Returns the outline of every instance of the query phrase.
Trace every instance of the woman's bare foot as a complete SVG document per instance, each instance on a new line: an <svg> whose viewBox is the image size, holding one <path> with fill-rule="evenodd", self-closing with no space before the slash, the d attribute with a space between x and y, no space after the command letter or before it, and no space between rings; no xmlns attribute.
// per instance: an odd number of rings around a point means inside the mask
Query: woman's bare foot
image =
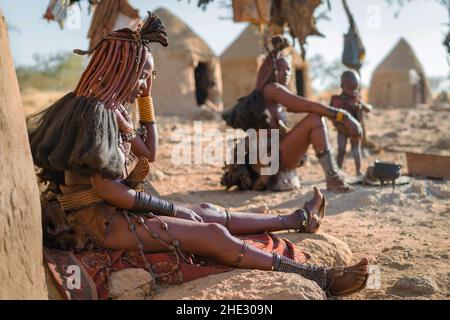
<svg viewBox="0 0 450 320"><path fill-rule="evenodd" d="M313 198L305 203L305 207L309 209L312 214L317 216L320 214L320 210L324 199L323 195L318 188L319 187L314 186L313 189Z"/></svg>
<svg viewBox="0 0 450 320"><path fill-rule="evenodd" d="M328 289L328 293L332 296L343 296L352 294L360 291L364 289L367 281L368 275L368 266L369 262L365 257L357 264L353 266L343 268L343 272L337 269L330 269L327 274L327 282L332 286Z"/></svg>
<svg viewBox="0 0 450 320"><path fill-rule="evenodd" d="M306 202L303 208L309 211L309 213L304 210L301 209L294 212L293 214L283 217L287 225L290 229L294 229L300 232L313 233L317 232L320 226L320 221L318 218L320 215L325 200L324 197L318 188L314 185L313 192L313 198ZM313 217L308 218L308 213Z"/></svg>
<svg viewBox="0 0 450 320"><path fill-rule="evenodd" d="M340 177L336 177L334 178L330 178L327 182L327 190L330 191L338 193L347 193L355 191L352 187L345 183L344 179Z"/></svg>

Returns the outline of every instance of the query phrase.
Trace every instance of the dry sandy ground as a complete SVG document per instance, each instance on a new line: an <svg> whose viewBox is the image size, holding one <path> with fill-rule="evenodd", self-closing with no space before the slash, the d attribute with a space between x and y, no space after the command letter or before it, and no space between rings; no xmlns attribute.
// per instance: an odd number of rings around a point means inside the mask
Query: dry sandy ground
<svg viewBox="0 0 450 320"><path fill-rule="evenodd" d="M393 193L391 187L370 187L356 186L356 191L350 194L340 195L323 191L328 200L326 223L322 226L324 231L347 242L354 254L354 261L366 257L381 269L381 289L365 290L349 299L450 299L450 181L427 180L414 178L411 184L399 187ZM308 163L298 170L303 183L301 190L281 193L224 191L220 183L221 165L192 165L178 166L173 164L170 157L174 142L170 140L173 129L181 128L192 134L192 121L187 119L159 117L160 139L160 154L153 173L153 184L162 196L178 202L193 203L209 202L236 210L256 211L266 205L271 213L286 214L301 206L310 195L312 186L317 185L324 190L323 175L311 149ZM406 174L406 162L403 150L428 151L450 155L450 111L432 111L426 106L411 110L375 110L369 117L368 131L370 139L382 147L380 152L364 158L364 169L375 159L391 160L401 162ZM226 128L220 121L208 120L203 122L204 128ZM347 158L344 164L344 171L351 175L354 171L352 158ZM26 112L36 111L24 97ZM334 146L336 133L330 130Z"/></svg>

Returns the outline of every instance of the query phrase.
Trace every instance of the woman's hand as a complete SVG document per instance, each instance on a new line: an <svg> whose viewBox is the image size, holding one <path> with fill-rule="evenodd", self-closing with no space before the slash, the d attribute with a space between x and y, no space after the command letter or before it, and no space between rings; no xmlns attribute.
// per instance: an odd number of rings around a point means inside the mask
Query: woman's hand
<svg viewBox="0 0 450 320"><path fill-rule="evenodd" d="M188 208L182 207L177 206L176 216L174 217L197 222L203 222L203 219L196 213Z"/></svg>
<svg viewBox="0 0 450 320"><path fill-rule="evenodd" d="M346 112L344 112L344 118L342 122L342 123L346 128L348 132L348 135L352 138L361 138L362 136L363 131L361 125L350 113Z"/></svg>
<svg viewBox="0 0 450 320"><path fill-rule="evenodd" d="M146 86L144 90L142 92L142 97L144 97L151 96L151 92L153 80L153 74L150 74L146 81Z"/></svg>

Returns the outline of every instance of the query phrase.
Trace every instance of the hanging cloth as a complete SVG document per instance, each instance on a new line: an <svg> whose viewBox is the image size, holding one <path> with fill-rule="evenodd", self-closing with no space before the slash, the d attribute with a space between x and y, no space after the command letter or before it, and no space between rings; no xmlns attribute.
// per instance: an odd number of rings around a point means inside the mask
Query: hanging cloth
<svg viewBox="0 0 450 320"><path fill-rule="evenodd" d="M72 1L70 0L50 0L45 13L44 15L44 19L48 21L55 21L59 24L61 29L65 28L64 27L64 24L67 18L67 14L68 8L72 5Z"/></svg>
<svg viewBox="0 0 450 320"><path fill-rule="evenodd" d="M349 68L355 70L359 72L365 59L365 55L366 51L361 39L359 32L349 8L346 0L342 0L343 5L349 21L350 26L348 33L344 37L344 49L342 59L343 64Z"/></svg>
<svg viewBox="0 0 450 320"><path fill-rule="evenodd" d="M309 36L318 36L323 37L323 35L318 31L314 14L317 7L322 4L322 0L274 0L272 4L271 13L271 28L272 32L278 33L282 32L286 23L289 28L291 35L299 41L302 51L302 58L305 59L305 50L306 38Z"/></svg>
<svg viewBox="0 0 450 320"><path fill-rule="evenodd" d="M270 21L270 13L272 2L271 0L233 0L232 3L234 18L234 22L248 22L261 25L264 24L268 24Z"/></svg>

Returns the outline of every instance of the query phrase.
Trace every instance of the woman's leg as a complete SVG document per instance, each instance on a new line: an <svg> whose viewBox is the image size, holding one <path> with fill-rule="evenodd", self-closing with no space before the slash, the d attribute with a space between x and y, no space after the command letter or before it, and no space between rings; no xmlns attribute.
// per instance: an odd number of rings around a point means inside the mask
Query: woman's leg
<svg viewBox="0 0 450 320"><path fill-rule="evenodd" d="M300 264L290 259L264 251L255 247L246 245L243 241L231 235L226 228L221 225L213 223L202 223L168 217L160 217L162 221L170 231L173 237L169 236L168 232L162 228L161 222L156 219L144 219L145 226L150 230L150 232L143 226L138 224L135 218L131 218L136 226L136 233L142 244L144 252L150 253L168 251L168 247L156 239L158 238L168 243L178 242L181 250L185 252L213 258L223 264L231 267L247 269L268 270L291 273L295 273L317 282L323 289L327 288L327 284L333 284L330 291L346 291L354 289L361 289L367 275L368 261L365 259L355 266L348 268L349 272L340 277L333 280L335 272L333 269L327 271ZM112 249L127 249L134 250L138 248L135 237L125 217L118 214L109 226L110 228L102 247Z"/></svg>
<svg viewBox="0 0 450 320"><path fill-rule="evenodd" d="M246 249L239 266L236 266L237 260L243 249L243 241L231 235L227 229L221 225L213 223L203 223L169 217L160 216L161 221L167 224L169 231L173 235L173 239L170 237L168 232L161 227L161 222L154 218L150 219L144 218L146 227L154 234L152 235L145 227L137 223L136 218L130 218L133 223L136 227L136 233L142 244L144 253L164 252L169 251L168 246L160 242L154 236L169 244L176 240L179 242L179 248L184 252L212 258L227 266L265 270L271 270L273 258L271 253L266 252L255 247L249 247ZM131 250L137 249L136 239L134 235L130 230L127 220L124 216L117 215L109 226L109 231L102 245L103 247L114 250L125 248Z"/></svg>
<svg viewBox="0 0 450 320"><path fill-rule="evenodd" d="M281 161L286 168L293 169L297 168L299 161L303 158L311 144L315 150L316 154L320 154L330 149L330 145L328 139L325 121L320 115L314 114L309 114L284 136L280 141Z"/></svg>
<svg viewBox="0 0 450 320"><path fill-rule="evenodd" d="M226 212L224 209L208 203L204 203L199 205L186 205L192 210L201 216L204 222L209 223L217 223L226 227L232 235L256 234L266 232L270 232L294 229L299 229L301 224L303 221L303 216L297 213L293 213L288 215L278 215L260 214L240 212ZM313 198L307 202L308 207L313 214L318 215L323 198L323 196L319 190L315 186Z"/></svg>
<svg viewBox="0 0 450 320"><path fill-rule="evenodd" d="M305 155L310 144L312 145L318 158L319 162L323 169L326 177L327 185L327 190L338 192L349 192L353 189L345 183L339 173L339 169L332 153L328 137L328 131L324 118L317 114L310 114L300 122L281 139L280 146L281 161L284 167L290 169L296 168L301 158Z"/></svg>

